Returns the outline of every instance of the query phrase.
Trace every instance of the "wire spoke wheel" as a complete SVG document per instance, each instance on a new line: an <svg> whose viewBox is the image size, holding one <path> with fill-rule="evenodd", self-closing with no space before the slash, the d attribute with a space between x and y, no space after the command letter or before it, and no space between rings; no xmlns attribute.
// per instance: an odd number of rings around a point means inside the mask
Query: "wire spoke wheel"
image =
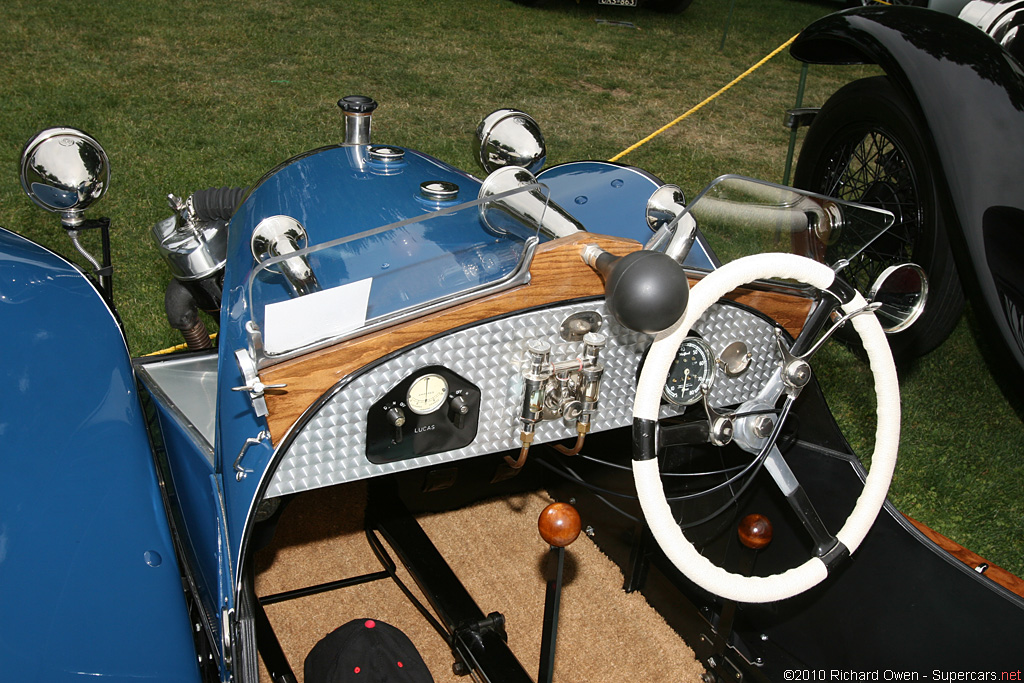
<svg viewBox="0 0 1024 683"><path fill-rule="evenodd" d="M906 153L885 132L873 130L867 132L863 138L845 143L830 157L822 179L823 193L841 199L862 203L891 211L895 217L894 225L878 240L853 259L845 271L846 278L861 291L867 291L878 276L886 267L914 260L913 247L922 228L922 218L913 169L908 163ZM841 238L827 249L828 263L849 256L854 247Z"/></svg>
<svg viewBox="0 0 1024 683"><path fill-rule="evenodd" d="M854 81L836 92L821 109L803 143L794 178L794 186L826 195L890 211L895 217L894 225L852 260L842 275L860 291L866 292L881 272L889 266L910 262L920 264L930 279L930 299L920 320L906 330L890 337L890 344L898 362L909 361L937 347L954 328L964 307L964 296L952 257L939 204L933 154L921 131L925 129L905 97L883 76ZM841 235L817 257L831 263L851 256L856 249Z"/></svg>

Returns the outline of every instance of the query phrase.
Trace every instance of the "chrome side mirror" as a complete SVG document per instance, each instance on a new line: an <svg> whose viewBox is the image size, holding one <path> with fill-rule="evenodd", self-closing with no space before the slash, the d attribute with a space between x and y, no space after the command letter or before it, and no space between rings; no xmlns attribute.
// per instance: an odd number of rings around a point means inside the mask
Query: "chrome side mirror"
<svg viewBox="0 0 1024 683"><path fill-rule="evenodd" d="M661 228L669 224L686 210L684 193L679 187L673 184L664 184L655 191L648 200L646 210L646 216L647 222L652 232L656 232Z"/></svg>
<svg viewBox="0 0 1024 683"><path fill-rule="evenodd" d="M523 112L513 109L499 109L486 116L479 124L474 142L474 152L483 170L488 173L507 166L516 166L524 168L533 173L537 173L543 167L546 160L546 146L539 127L535 120Z"/></svg>
<svg viewBox="0 0 1024 683"><path fill-rule="evenodd" d="M884 331L888 334L896 333L907 328L915 322L924 310L928 291L927 276L921 267L915 264L910 263L886 268L878 277L870 290L869 301L878 305L875 312Z"/></svg>
<svg viewBox="0 0 1024 683"><path fill-rule="evenodd" d="M105 193L109 184L110 172L108 157L100 144L93 138L82 131L67 127L57 127L44 130L36 135L26 144L21 157L21 182L24 190L35 204L46 210L60 214L63 226L71 231L83 223L82 212Z"/></svg>

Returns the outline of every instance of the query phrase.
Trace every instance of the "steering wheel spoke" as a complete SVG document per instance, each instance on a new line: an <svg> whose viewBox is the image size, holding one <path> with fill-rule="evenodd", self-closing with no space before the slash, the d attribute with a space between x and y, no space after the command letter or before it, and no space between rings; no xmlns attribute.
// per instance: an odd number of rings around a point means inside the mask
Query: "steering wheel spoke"
<svg viewBox="0 0 1024 683"><path fill-rule="evenodd" d="M657 449L659 453L666 448L676 446L695 446L709 443L709 435L710 429L708 420L695 420L686 422L672 422L660 421L657 426Z"/></svg>
<svg viewBox="0 0 1024 683"><path fill-rule="evenodd" d="M764 468L774 481L801 523L815 544L815 555L820 558L834 558L836 547L842 545L822 521L805 490L788 464L777 444L784 423L789 414L798 392L787 391L785 403L773 421L766 416L769 411L737 411L740 447L757 456L756 460L762 460Z"/></svg>
<svg viewBox="0 0 1024 683"><path fill-rule="evenodd" d="M777 446L773 445L766 454L764 466L785 497L788 503L815 544L814 554L825 562L827 568L831 571L833 563L844 557L848 557L850 553L844 552L846 547L836 548L843 544L829 531L817 512L804 488L799 482Z"/></svg>

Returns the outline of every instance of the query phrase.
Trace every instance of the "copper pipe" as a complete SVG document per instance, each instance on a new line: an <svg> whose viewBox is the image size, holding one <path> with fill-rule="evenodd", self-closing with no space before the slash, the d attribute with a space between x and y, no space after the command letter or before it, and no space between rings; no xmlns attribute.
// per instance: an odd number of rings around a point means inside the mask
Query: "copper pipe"
<svg viewBox="0 0 1024 683"><path fill-rule="evenodd" d="M503 456L507 464L514 469L521 469L526 461L528 452L530 447L529 443L524 443L519 454L518 459L514 460L509 456Z"/></svg>
<svg viewBox="0 0 1024 683"><path fill-rule="evenodd" d="M575 456L581 451L585 437L585 433L580 432L576 442L572 449L567 448L560 444L554 444L553 448L564 455L569 456Z"/></svg>

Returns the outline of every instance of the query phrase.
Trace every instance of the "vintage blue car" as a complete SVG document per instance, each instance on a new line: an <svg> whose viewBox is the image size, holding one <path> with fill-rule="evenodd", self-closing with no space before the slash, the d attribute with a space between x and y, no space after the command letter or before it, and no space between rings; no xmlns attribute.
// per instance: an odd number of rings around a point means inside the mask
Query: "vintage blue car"
<svg viewBox="0 0 1024 683"><path fill-rule="evenodd" d="M186 350L132 359L112 303L109 255L90 256L93 274L9 230L0 230L0 298L4 332L0 430L0 665L4 680L342 680L342 675L405 675L421 657L434 680L815 680L935 679L1018 680L1024 601L1010 576L1001 582L956 559L885 501L899 445L899 387L884 331L898 331L926 309L927 281L917 266L897 264L860 292L843 279L844 263L813 260L841 236L847 261L886 236L894 217L886 210L727 175L693 198L639 168L591 160L544 167L546 150L536 122L517 110L496 110L479 125L477 152L487 177L476 177L420 152L371 140L372 98L352 95L339 101L346 123L343 142L288 159L246 188L207 189L171 201L172 215L152 228L173 277L165 298L169 323L184 333ZM109 162L99 141L74 128L52 128L33 136L22 153L22 186L35 203L57 214L77 249L81 232L109 227L84 213L109 185ZM811 360L839 325L854 327L870 363L878 422L869 471L851 451L816 384ZM418 653L374 660L362 645L332 651L335 678L322 678L309 653L339 626L373 629L381 621L402 630ZM216 340L206 333L199 309L220 316Z"/></svg>

